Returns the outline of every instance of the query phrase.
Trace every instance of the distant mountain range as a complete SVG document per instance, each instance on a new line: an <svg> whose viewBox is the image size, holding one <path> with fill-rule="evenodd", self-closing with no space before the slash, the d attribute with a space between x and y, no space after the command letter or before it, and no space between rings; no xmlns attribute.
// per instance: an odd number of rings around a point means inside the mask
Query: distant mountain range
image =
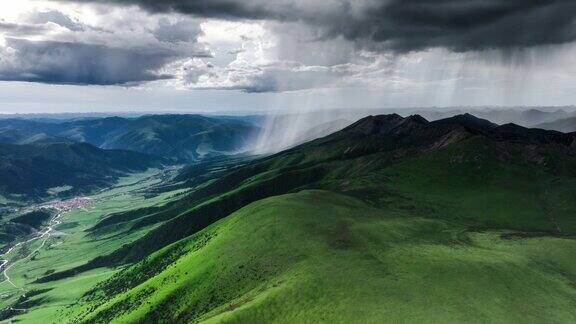
<svg viewBox="0 0 576 324"><path fill-rule="evenodd" d="M12 119L0 120L0 142L11 144L26 144L82 142L106 149L119 149L128 150L165 157L177 162L191 162L207 157L241 152L258 136L260 129L249 119L229 117L208 117L197 115L155 115L141 117L133 119L114 117L52 122L21 119Z"/></svg>
<svg viewBox="0 0 576 324"><path fill-rule="evenodd" d="M121 150L103 150L86 143L59 143L55 144L34 144L24 145L0 144L0 196L16 200L41 198L45 198L50 196L57 197L62 194L68 196L75 194L87 193L93 190L111 185L121 176L126 175L131 172L142 171L152 167L160 167L165 161L161 158L136 152Z"/></svg>
<svg viewBox="0 0 576 324"><path fill-rule="evenodd" d="M531 109L500 109L496 108L492 109L473 109L458 109L440 110L431 109L410 111L411 114L419 114L430 120L435 120L447 118L456 115L467 113L471 114L479 118L482 118L498 124L514 123L526 127L537 127L536 125L543 123L550 122L576 115L575 112L562 109L542 110L533 108Z"/></svg>
<svg viewBox="0 0 576 324"><path fill-rule="evenodd" d="M111 183L99 177L129 170L141 170L163 158L174 163L188 163L210 158L238 153L253 148L257 138L261 133L262 118L257 116L239 117L228 116L210 117L195 115L154 115L135 118L106 117L63 121L53 120L6 119L0 121L0 142L4 153L1 158L4 172L1 193L11 195L44 196L47 189L61 187L62 182L56 179L72 166L74 171L67 184L79 191ZM269 140L269 144L277 148L288 147L330 134L351 124L347 119L340 119L295 131L293 135L281 133L292 123L289 115L274 118L270 133L263 133L269 139L289 137L288 141ZM524 128L510 124L502 126L467 114L457 116L429 123L433 125L444 125L448 123L459 123L482 133L507 137L522 136L524 141L529 133L533 139L563 136L556 133ZM564 111L547 112L535 110L525 111L492 111L484 111L494 119L521 118L526 121L546 120L569 114ZM114 164L108 165L102 164L102 157L109 153L111 161L118 157L119 152L108 152L103 150L126 150L156 156L156 161L150 157L143 158L144 163L138 164L126 160L126 165ZM559 130L568 132L576 130L574 118L568 118L538 125L542 128ZM50 155L49 163L38 163ZM54 158L55 151L60 152L59 158ZM83 158L71 154L85 154ZM414 116L406 119L413 122ZM409 138L418 134L407 134ZM77 143L91 144L82 146ZM98 150L90 145L103 149ZM130 153L124 152L124 157Z"/></svg>
<svg viewBox="0 0 576 324"><path fill-rule="evenodd" d="M403 116L419 115L431 121L449 118L456 115L471 114L479 118L485 119L497 124L513 123L526 127L538 127L542 123L556 121L576 115L573 107L556 108L544 107L539 109L507 108L415 108L393 109L346 109L323 111L314 111L301 113L269 116L265 121L265 136L262 136L255 149L267 153L274 153L314 139L328 135L349 125L354 121L369 115L396 114Z"/></svg>
<svg viewBox="0 0 576 324"><path fill-rule="evenodd" d="M576 132L576 117L572 117L570 118L566 118L557 120L550 122L542 123L535 126L535 127L544 129L553 130L564 132Z"/></svg>
<svg viewBox="0 0 576 324"><path fill-rule="evenodd" d="M339 130L365 115L375 113L368 110L337 110L329 112L314 112L294 114L240 116L168 115L148 115L136 117L84 117L72 115L63 115L51 120L48 115L13 119L0 119L0 143L19 144L85 142L101 148L110 149L125 149L169 158L178 163L196 162L202 159L248 151L259 153L273 153L329 134ZM498 124L514 123L526 127L538 127L566 131L574 130L568 118L574 116L574 112L562 109L528 109L471 108L431 109L382 109L383 113L396 112L401 115L419 114L430 120L444 119L460 114L469 113Z"/></svg>

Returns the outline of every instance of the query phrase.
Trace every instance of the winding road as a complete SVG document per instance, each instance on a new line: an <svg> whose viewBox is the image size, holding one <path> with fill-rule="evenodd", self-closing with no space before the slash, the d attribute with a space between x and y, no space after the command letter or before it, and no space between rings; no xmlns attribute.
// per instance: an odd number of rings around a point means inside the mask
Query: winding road
<svg viewBox="0 0 576 324"><path fill-rule="evenodd" d="M85 204L91 202L92 200L88 198L75 198L65 201L58 201L38 206L35 208L47 208L56 210L56 214L50 220L48 224L41 230L35 233L33 237L25 241L17 243L12 246L4 253L0 255L0 270L4 279L0 283L8 282L12 286L25 292L27 291L22 287L18 287L11 279L8 273L9 270L17 264L29 258L42 249L53 234L56 227L61 224L61 217L67 212L75 208L83 208ZM35 242L36 241L41 241L41 244L35 249L26 255L14 260L10 261L8 257L16 248Z"/></svg>
<svg viewBox="0 0 576 324"><path fill-rule="evenodd" d="M52 235L55 229L61 222L61 217L67 212L73 209L84 208L88 205L94 203L95 199L88 197L78 197L62 201L56 201L32 207L31 209L47 208L56 210L56 214L45 228L38 232L31 238L25 241L16 244L12 246L4 253L0 255L0 269L4 278L0 283L1 284L7 281L11 285L16 288L26 292L25 288L16 286L11 280L8 273L9 270L18 263L27 259L43 248L48 240ZM148 177L132 183L117 186L110 188L102 189L98 194L114 189L135 186L143 182L149 181L155 178L163 179L169 177L175 171L179 169L175 167L167 169ZM8 257L15 249L21 246L37 241L42 240L40 246L30 253L16 260L10 261ZM107 196L108 199L127 194L126 191L122 193L112 194ZM133 190L138 190L138 187Z"/></svg>
<svg viewBox="0 0 576 324"><path fill-rule="evenodd" d="M10 279L9 271L18 264L32 257L43 248L44 248L48 241L56 232L57 226L61 224L63 216L67 213L75 209L81 209L87 211L86 207L99 202L104 199L110 199L130 193L138 191L142 189L138 184L156 179L160 179L160 183L165 179L169 178L179 168L174 168L159 172L138 181L109 188L104 189L89 197L78 197L62 201L54 201L29 207L27 210L35 210L43 208L55 210L55 214L43 228L35 233L31 237L24 241L16 243L8 248L3 254L0 254L0 264L1 278L0 285L7 283L17 291L20 291L21 296L25 296L29 291L25 286L20 287ZM40 242L41 242L34 250L24 255L18 255L10 257L18 248ZM24 312L29 310L15 307L17 306L12 305L5 308L13 311ZM114 192L111 190L124 187L135 187L127 192ZM111 192L106 195L102 195L108 191ZM93 276L104 275L101 273ZM13 291L9 294L14 294L14 290L9 289ZM3 292L8 294L8 291Z"/></svg>

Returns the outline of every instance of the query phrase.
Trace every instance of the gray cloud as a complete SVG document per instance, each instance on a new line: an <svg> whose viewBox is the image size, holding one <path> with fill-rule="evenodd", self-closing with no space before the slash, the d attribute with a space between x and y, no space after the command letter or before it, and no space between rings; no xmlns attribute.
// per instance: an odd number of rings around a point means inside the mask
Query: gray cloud
<svg viewBox="0 0 576 324"><path fill-rule="evenodd" d="M61 12L53 10L48 11L37 11L30 14L27 18L31 23L38 24L45 24L50 22L66 28L72 31L83 31L86 27L81 23L74 20Z"/></svg>
<svg viewBox="0 0 576 324"><path fill-rule="evenodd" d="M48 41L33 41L11 38L7 40L7 47L0 63L0 81L18 81L37 82L53 84L102 85L121 85L170 78L170 75L160 74L156 72L177 56L174 52L160 48L114 48L101 45Z"/></svg>
<svg viewBox="0 0 576 324"><path fill-rule="evenodd" d="M0 81L22 81L55 84L98 85L128 85L175 77L168 70L180 60L191 57L210 57L211 55L205 44L198 43L198 38L202 33L199 23L189 18L175 20L164 18L150 17L147 13L137 10L140 16L132 17L115 17L103 27L111 27L110 30L88 25L57 10L33 11L21 15L18 22L0 22L0 33L4 34L5 42L0 48ZM115 28L119 22L124 29Z"/></svg>
<svg viewBox="0 0 576 324"><path fill-rule="evenodd" d="M187 21L180 20L176 22L172 22L166 18L164 18L159 20L157 28L152 32L159 41L172 43L185 42L196 42L197 38L202 35L202 31L200 27L197 23L191 23Z"/></svg>
<svg viewBox="0 0 576 324"><path fill-rule="evenodd" d="M236 48L238 49L233 49L226 52L227 54L232 55L236 55L244 52L247 50L240 48Z"/></svg>
<svg viewBox="0 0 576 324"><path fill-rule="evenodd" d="M40 25L29 24L9 23L0 21L0 32L4 32L12 36L33 35L42 34L48 30L46 26Z"/></svg>
<svg viewBox="0 0 576 324"><path fill-rule="evenodd" d="M242 66L223 68L218 68L209 64L205 65L199 62L192 62L186 70L183 80L189 88L207 90L238 90L249 93L281 92L330 87L337 85L337 80L350 74L350 72L338 66L333 67L307 66L294 62L276 62L255 66Z"/></svg>
<svg viewBox="0 0 576 324"><path fill-rule="evenodd" d="M19 23L0 21L0 32L3 32L11 36L31 36L42 35L54 28L47 23L52 23L76 32L83 31L87 28L85 25L58 11L53 10L49 11L45 11L41 12L37 11L32 12L24 16Z"/></svg>
<svg viewBox="0 0 576 324"><path fill-rule="evenodd" d="M325 87L329 86L342 74L337 71L326 68L306 69L304 70L271 65L273 66L266 66L261 68L261 73L255 74L248 79L248 84L239 89L245 92L252 93L294 91L308 89Z"/></svg>
<svg viewBox="0 0 576 324"><path fill-rule="evenodd" d="M149 0L106 0L102 1L94 0L60 0L62 1L112 3L122 5L137 5L151 12L177 12L211 18L236 19L273 19L292 20L298 12L291 1L279 0L249 0L245 1L227 0L212 0L208 1L202 0L169 0L165 1Z"/></svg>
<svg viewBox="0 0 576 324"><path fill-rule="evenodd" d="M572 0L354 0L328 0L324 1L278 0L167 0L163 1L149 0L107 0L107 2L125 5L136 4L152 12L177 12L199 16L233 19L260 19L303 22L321 31L319 37L330 37L341 36L362 46L377 50L390 50L398 52L405 52L436 47L441 47L456 51L474 51L479 50L520 48L573 42L576 38L576 3ZM94 0L74 0L82 2L94 2Z"/></svg>

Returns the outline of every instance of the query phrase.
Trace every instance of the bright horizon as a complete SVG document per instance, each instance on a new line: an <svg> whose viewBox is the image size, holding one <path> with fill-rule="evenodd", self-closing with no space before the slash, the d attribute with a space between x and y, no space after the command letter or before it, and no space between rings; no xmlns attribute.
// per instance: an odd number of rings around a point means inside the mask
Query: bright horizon
<svg viewBox="0 0 576 324"><path fill-rule="evenodd" d="M439 107L435 106L423 107L416 107L412 106L402 107L375 107L367 108L363 107L337 108L313 109L305 111L296 111L277 109L249 110L236 110L232 109L196 110L183 109L179 110L163 109L150 109L116 110L112 109L108 110L75 110L53 111L32 111L14 112L0 111L0 116L55 115L99 115L112 116L116 114L121 115L131 115L150 114L154 115L167 114L186 114L236 116L263 115L261 116L286 115L308 113L336 112L347 110L357 111L359 113L370 113L383 114L397 112L406 112L429 111L448 112L452 111L457 112L492 111L507 110L520 111L537 110L545 112L552 112L562 110L569 113L576 112L576 105L568 105L564 106L453 106Z"/></svg>

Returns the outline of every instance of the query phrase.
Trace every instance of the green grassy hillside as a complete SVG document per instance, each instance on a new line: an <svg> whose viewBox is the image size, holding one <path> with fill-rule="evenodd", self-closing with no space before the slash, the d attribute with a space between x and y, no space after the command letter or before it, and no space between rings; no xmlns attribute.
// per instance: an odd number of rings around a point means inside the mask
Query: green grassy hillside
<svg viewBox="0 0 576 324"><path fill-rule="evenodd" d="M246 207L189 238L161 250L135 266L122 271L87 294L80 305L70 311L79 315L71 320L102 323L155 322L160 323L191 322L289 323L315 321L343 323L356 322L569 322L576 319L576 265L568 260L576 258L576 240L548 237L532 239L504 239L501 232L470 232L465 227L441 220L433 220L415 216L400 210L373 207L357 199L324 191L304 191L299 193L262 200Z"/></svg>
<svg viewBox="0 0 576 324"><path fill-rule="evenodd" d="M538 231L555 234L570 233L576 230L576 219L572 216L576 207L576 161L572 135L506 126L498 127L467 116L455 119L429 123L420 118L405 118L395 115L366 118L344 130L333 135L229 171L225 174L197 185L189 196L163 210L142 211L128 218L107 219L109 225L128 221L137 226L161 223L160 227L135 244L88 263L85 270L104 265L113 266L137 261L160 248L191 235L214 222L251 203L267 197L307 189L326 189L357 197L377 206L395 205L428 218L438 218L466 223L470 227L482 229L507 229L521 231Z"/></svg>
<svg viewBox="0 0 576 324"><path fill-rule="evenodd" d="M125 323L236 322L240 323L359 322L459 323L464 322L538 322L569 323L576 321L576 239L576 135L510 126L500 126L466 115L431 123L420 117L370 116L332 135L269 157L251 161L205 163L195 171L188 168L168 188L187 187L185 194L162 205L149 205L104 215L85 227L85 234L95 240L141 234L130 242L58 269L38 277L32 284L39 287L56 287L94 272L115 271L111 278L85 289L81 299L49 313L54 322ZM42 309L18 319L34 321ZM47 292L34 298L41 299L51 295Z"/></svg>

